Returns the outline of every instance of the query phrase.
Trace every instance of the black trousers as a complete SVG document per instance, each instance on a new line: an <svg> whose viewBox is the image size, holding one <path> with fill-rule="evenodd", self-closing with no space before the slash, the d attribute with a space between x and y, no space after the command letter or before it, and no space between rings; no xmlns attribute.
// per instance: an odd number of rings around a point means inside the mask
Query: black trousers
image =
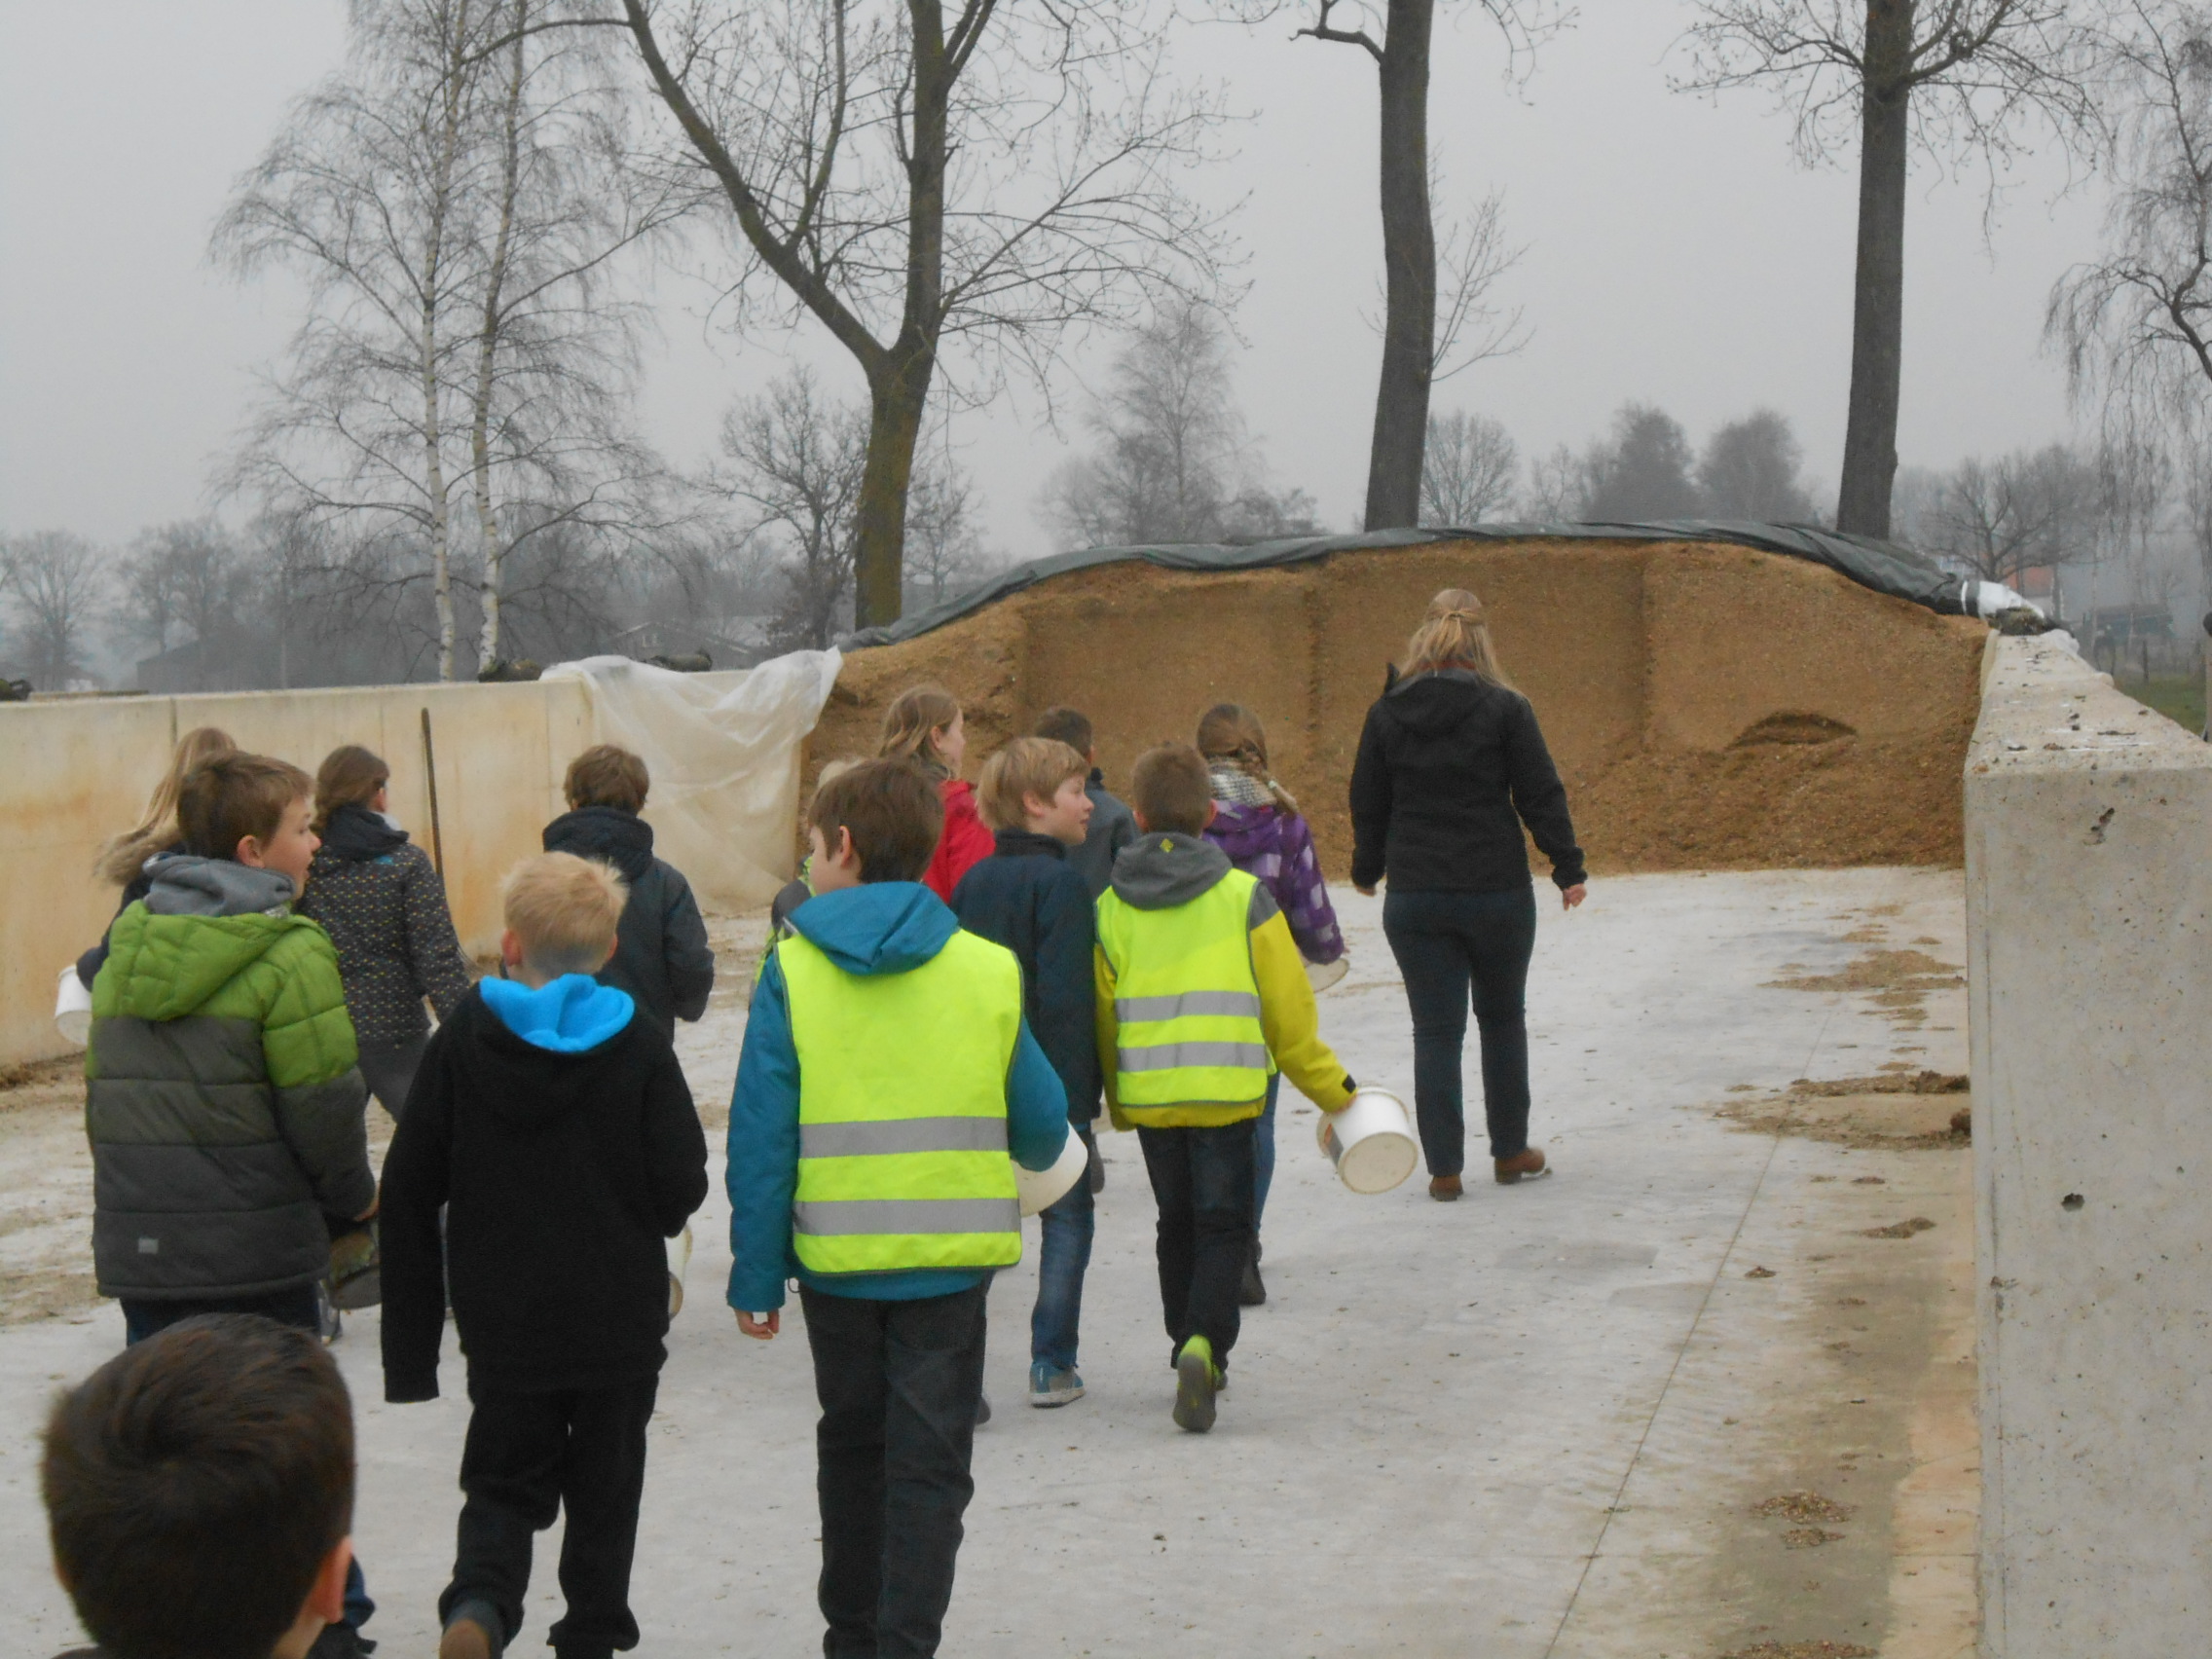
<svg viewBox="0 0 2212 1659"><path fill-rule="evenodd" d="M412 1083L424 1055L428 1039L426 1034L398 1043L361 1043L356 1061L370 1092L377 1097L395 1124L401 1118Z"/></svg>
<svg viewBox="0 0 2212 1659"><path fill-rule="evenodd" d="M1216 1364L1224 1366L1240 1331L1239 1286L1254 1235L1256 1118L1218 1127L1139 1128L1138 1134L1158 1206L1157 1256L1164 1324L1176 1352L1192 1335L1203 1335L1211 1345Z"/></svg>
<svg viewBox="0 0 2212 1659"><path fill-rule="evenodd" d="M822 1650L829 1659L925 1659L937 1653L973 1488L970 1465L985 1346L985 1286L910 1302L830 1296L802 1286L801 1297L822 1414L816 1432L823 1557L818 1598L827 1628Z"/></svg>
<svg viewBox="0 0 2212 1659"><path fill-rule="evenodd" d="M441 1624L465 1603L486 1603L498 1616L500 1641L511 1642L520 1630L535 1537L565 1508L567 1523L558 1569L568 1613L550 1629L550 1641L560 1659L600 1659L637 1645L640 1632L628 1601L646 1454L646 1436L657 1391L657 1377L610 1387L535 1393L508 1393L470 1388L472 1409L460 1474L464 1502L460 1516L454 1577L438 1603Z"/></svg>
<svg viewBox="0 0 2212 1659"><path fill-rule="evenodd" d="M1530 1097L1524 992L1535 937L1536 914L1531 887L1493 893L1388 892L1382 914L1385 934L1404 978L1414 1028L1417 1124L1430 1174L1458 1175L1464 1167L1462 1058L1470 1003L1479 1028L1484 1100L1492 1158L1507 1160L1527 1150Z"/></svg>

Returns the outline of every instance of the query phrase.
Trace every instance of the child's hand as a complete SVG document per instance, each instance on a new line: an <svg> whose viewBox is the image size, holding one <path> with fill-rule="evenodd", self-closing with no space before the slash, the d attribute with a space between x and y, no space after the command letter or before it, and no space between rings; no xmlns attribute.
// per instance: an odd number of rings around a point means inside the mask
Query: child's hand
<svg viewBox="0 0 2212 1659"><path fill-rule="evenodd" d="M1587 899L1587 886L1579 883L1562 891L1563 909L1569 910L1581 904Z"/></svg>
<svg viewBox="0 0 2212 1659"><path fill-rule="evenodd" d="M1361 895L1372 898L1377 894L1377 888L1372 885L1361 885L1354 883L1354 890Z"/></svg>
<svg viewBox="0 0 2212 1659"><path fill-rule="evenodd" d="M738 1309L736 1316L739 1328L745 1336L763 1341L771 1340L780 1332L780 1310L770 1310L756 1319L752 1313Z"/></svg>

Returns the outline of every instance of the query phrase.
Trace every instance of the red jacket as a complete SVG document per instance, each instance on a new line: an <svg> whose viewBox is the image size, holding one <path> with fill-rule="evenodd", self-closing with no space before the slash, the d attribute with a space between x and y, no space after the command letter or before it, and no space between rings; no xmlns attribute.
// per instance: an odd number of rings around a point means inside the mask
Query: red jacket
<svg viewBox="0 0 2212 1659"><path fill-rule="evenodd" d="M923 880L930 889L948 903L960 880L972 866L994 854L996 838L983 824L975 805L973 787L965 781L951 778L939 786L945 812L940 839Z"/></svg>

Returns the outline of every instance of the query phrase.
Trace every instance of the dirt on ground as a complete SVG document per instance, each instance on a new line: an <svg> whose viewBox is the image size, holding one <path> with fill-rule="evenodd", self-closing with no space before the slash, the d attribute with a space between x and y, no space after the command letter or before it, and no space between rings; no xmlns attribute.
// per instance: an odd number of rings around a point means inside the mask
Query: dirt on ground
<svg viewBox="0 0 2212 1659"><path fill-rule="evenodd" d="M1749 1132L1765 1134L1782 1133L1858 1149L1923 1150L1963 1148L1971 1142L1971 1104L1967 1097L1968 1078L1924 1071L1910 1076L1887 1075L1811 1082L1801 1079L1783 1093L1727 1102L1716 1109L1718 1117Z"/></svg>
<svg viewBox="0 0 2212 1659"><path fill-rule="evenodd" d="M1505 671L1533 703L1569 792L1580 840L1597 871L1954 864L1961 858L1961 771L1976 710L1985 627L1873 592L1822 566L1736 546L1537 540L1349 552L1309 565L1246 572L1194 572L1120 564L1060 575L906 644L851 653L810 747L809 780L825 759L873 753L884 710L905 686L936 681L961 697L969 730L969 769L1056 703L1091 716L1110 788L1150 744L1191 737L1201 711L1217 701L1244 702L1266 722L1276 773L1307 807L1326 867L1341 874L1351 854L1346 794L1362 720L1433 593L1464 586L1483 595Z"/></svg>

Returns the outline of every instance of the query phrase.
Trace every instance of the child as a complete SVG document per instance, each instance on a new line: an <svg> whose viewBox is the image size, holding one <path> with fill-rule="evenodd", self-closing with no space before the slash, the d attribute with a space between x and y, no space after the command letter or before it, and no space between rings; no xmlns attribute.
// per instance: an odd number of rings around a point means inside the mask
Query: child
<svg viewBox="0 0 2212 1659"><path fill-rule="evenodd" d="M1136 838L1138 831L1128 807L1103 788L1103 773L1098 767L1091 720L1075 709L1062 706L1048 710L1038 720L1035 735L1063 743L1085 756L1088 769L1086 791L1093 809L1084 843L1070 851L1067 859L1088 883L1094 901L1110 886L1114 861L1122 849Z"/></svg>
<svg viewBox="0 0 2212 1659"><path fill-rule="evenodd" d="M649 774L642 757L611 744L583 751L568 767L564 793L571 810L544 828L542 848L612 865L628 885L629 897L614 956L598 975L600 982L627 993L644 1016L665 1035L672 1035L676 1018L695 1023L704 1014L714 984L716 964L700 910L683 874L653 855L653 828L640 817L649 791Z"/></svg>
<svg viewBox="0 0 2212 1659"><path fill-rule="evenodd" d="M1264 1109L1268 1076L1279 1066L1325 1112L1347 1105L1355 1086L1318 1033L1314 997L1287 926L1267 888L1202 836L1214 813L1207 767L1195 748L1169 744L1145 753L1132 771L1133 809L1142 836L1117 860L1113 886L1098 905L1096 1017L1106 1097L1117 1127L1136 1127L1160 1210L1158 1259L1164 1316L1179 1382L1173 1419L1188 1431L1208 1431L1239 1322L1238 1284L1251 1250L1255 1123Z"/></svg>
<svg viewBox="0 0 2212 1659"><path fill-rule="evenodd" d="M1197 746L1208 764L1215 815L1205 836L1226 852L1235 866L1261 880L1277 905L1305 961L1320 967L1342 961L1346 949L1315 855L1311 833L1293 797L1272 776L1264 728L1251 710L1226 702L1206 711L1198 727ZM1280 1073L1269 1077L1265 1108L1256 1129L1253 1252L1238 1294L1244 1306L1264 1305L1267 1293L1259 1270L1261 1246L1259 1232L1273 1172L1275 1114Z"/></svg>
<svg viewBox="0 0 2212 1659"><path fill-rule="evenodd" d="M205 762L237 754L236 743L218 727L199 727L188 732L175 743L169 769L153 793L139 824L104 844L94 869L99 878L122 889L117 914L147 894L151 884L146 866L156 857L180 851L183 835L177 822L178 799L184 778ZM89 992L109 950L106 937L78 959L78 976Z"/></svg>
<svg viewBox="0 0 2212 1659"><path fill-rule="evenodd" d="M1093 1001L1095 928L1091 895L1069 862L1071 848L1082 844L1093 809L1085 789L1087 757L1063 743L1034 737L1015 739L984 763L978 793L981 816L996 831L996 853L971 868L954 895L953 908L966 930L1012 949L1022 968L1025 1017L1065 1089L1071 1125L1095 1158L1090 1124L1096 1114L1099 1087ZM1093 1236L1093 1198L1088 1181L1080 1181L1043 1213L1038 1295L1032 1317L1031 1405L1056 1408L1083 1396L1085 1387L1076 1364L1082 1290Z"/></svg>
<svg viewBox="0 0 2212 1659"><path fill-rule="evenodd" d="M779 890L771 903L768 935L760 965L764 967L767 960L766 951L782 939L792 937L795 931L790 921L791 913L813 895L808 873L812 860L803 857L797 874ZM825 762L818 775L817 789L862 762L852 758L839 758Z"/></svg>
<svg viewBox="0 0 2212 1659"><path fill-rule="evenodd" d="M319 1649L325 1629L339 1629L348 1576L354 1480L354 1441L349 1395L338 1370L313 1335L244 1314L194 1317L124 1351L55 1401L45 1429L41 1477L55 1571L97 1647L64 1659L167 1659L180 1654L296 1659Z"/></svg>
<svg viewBox="0 0 2212 1659"><path fill-rule="evenodd" d="M313 1333L322 1326L317 1285L329 1267L331 1240L324 1215L364 1221L376 1213L376 1184L365 1147L365 1093L334 947L320 926L291 911L319 844L311 828L312 782L297 766L237 752L203 764L181 781L176 811L185 850L152 862L149 895L128 906L111 927L109 956L93 981L86 1121L94 1165L94 1259L99 1293L120 1299L129 1344L199 1312L250 1311ZM344 1653L372 1610L354 1571L347 1623L326 1632L317 1653Z"/></svg>
<svg viewBox="0 0 2212 1659"><path fill-rule="evenodd" d="M977 814L972 787L958 776L965 753L964 716L957 699L942 687L924 683L900 694L885 715L878 757L914 761L937 788L943 809L943 831L920 880L947 903L968 869L993 852L993 838Z"/></svg>
<svg viewBox="0 0 2212 1659"><path fill-rule="evenodd" d="M752 1000L730 1114L727 1164L733 1260L727 1296L744 1335L770 1341L778 1332L787 1277L797 1276L822 1414L817 1432L825 1654L935 1655L951 1592L982 1379L986 1276L1020 1258L1018 1200L1009 1155L1033 1171L1051 1166L1069 1133L1066 1094L1022 1016L1021 969L1010 951L961 930L953 913L919 881L941 835L942 802L913 765L879 759L823 785L809 810L814 896L791 914L795 936L777 944Z"/></svg>
<svg viewBox="0 0 2212 1659"><path fill-rule="evenodd" d="M646 1447L670 1314L663 1238L677 1235L707 1194L705 1138L668 1037L623 991L593 979L613 954L627 895L610 867L560 853L528 858L506 878L501 954L508 977L483 979L434 1035L386 1163L383 1354L387 1401L434 1399L448 1284L472 1409L459 1475L463 1494L453 1577L439 1601L440 1659L494 1659L520 1632L535 1532L568 1512L559 1573L568 1611L549 1636L560 1654L602 1659L640 1641L628 1595Z"/></svg>

